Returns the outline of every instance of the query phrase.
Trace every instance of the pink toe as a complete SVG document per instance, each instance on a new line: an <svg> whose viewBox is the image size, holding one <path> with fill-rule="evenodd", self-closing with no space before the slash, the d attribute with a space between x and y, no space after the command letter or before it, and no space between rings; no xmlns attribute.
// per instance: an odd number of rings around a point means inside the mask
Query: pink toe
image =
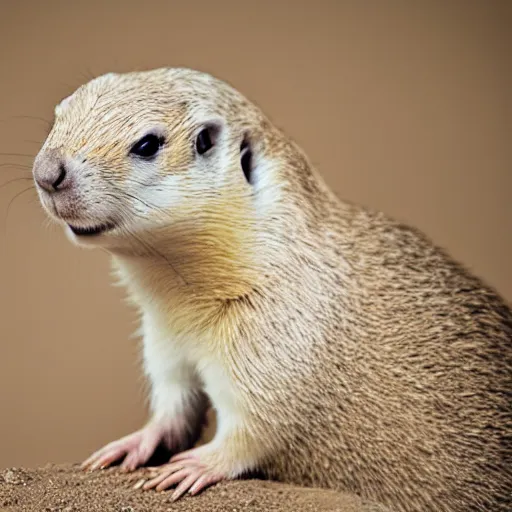
<svg viewBox="0 0 512 512"><path fill-rule="evenodd" d="M188 492L192 495L195 495L208 487L217 483L221 481L222 477L214 475L208 474L202 476L191 488Z"/></svg>
<svg viewBox="0 0 512 512"><path fill-rule="evenodd" d="M154 488L158 485L169 476L168 475L167 473L161 473L161 474L153 478L147 482L143 485L143 490L149 490Z"/></svg>
<svg viewBox="0 0 512 512"><path fill-rule="evenodd" d="M184 451L177 454L172 457L171 456L170 462L174 462L181 461L187 459L192 459L196 460L199 458L198 455L198 448L194 448L194 449Z"/></svg>
<svg viewBox="0 0 512 512"><path fill-rule="evenodd" d="M200 479L201 472L197 470L193 472L180 483L172 495L171 498L172 501L176 501L183 496L192 485L196 482L199 477Z"/></svg>
<svg viewBox="0 0 512 512"><path fill-rule="evenodd" d="M190 468L186 468L172 474L172 475L166 477L156 488L157 491L162 491L182 481L190 475Z"/></svg>

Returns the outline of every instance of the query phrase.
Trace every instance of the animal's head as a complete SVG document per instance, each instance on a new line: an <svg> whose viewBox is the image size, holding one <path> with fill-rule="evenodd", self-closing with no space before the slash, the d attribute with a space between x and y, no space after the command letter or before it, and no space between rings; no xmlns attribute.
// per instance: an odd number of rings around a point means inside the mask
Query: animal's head
<svg viewBox="0 0 512 512"><path fill-rule="evenodd" d="M220 225L227 220L233 225L245 218L254 218L257 207L252 199L259 194L263 203L275 196L278 188L271 186L270 175L264 175L265 159L263 155L264 135L271 127L258 108L227 84L201 72L185 69L158 69L135 73L103 75L82 86L56 107L54 125L35 161L33 172L41 202L50 216L65 225L70 239L83 245L103 246L112 248L133 245L134 237L171 226L179 226L183 230L197 228L206 223Z"/></svg>

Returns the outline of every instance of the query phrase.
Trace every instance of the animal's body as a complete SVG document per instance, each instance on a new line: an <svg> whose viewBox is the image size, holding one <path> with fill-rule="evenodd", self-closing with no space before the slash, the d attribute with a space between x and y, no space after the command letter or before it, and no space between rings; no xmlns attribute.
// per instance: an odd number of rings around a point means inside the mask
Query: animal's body
<svg viewBox="0 0 512 512"><path fill-rule="evenodd" d="M145 463L160 441L178 453L146 487L165 488L179 482L177 496L190 489L193 494L213 482L258 469L271 478L306 485L349 490L404 512L510 511L511 482L512 312L503 299L418 231L375 211L340 200L327 186L300 148L270 122L260 109L227 84L208 75L187 69L160 69L146 72L102 76L84 85L57 107L55 124L35 162L34 171L43 204L78 244L108 249L119 278L140 310L145 369L151 386L151 419L141 430L98 451L83 465L97 469L125 456L122 468L131 470ZM196 450L181 452L206 413L207 397L217 412L218 429L212 441Z"/></svg>

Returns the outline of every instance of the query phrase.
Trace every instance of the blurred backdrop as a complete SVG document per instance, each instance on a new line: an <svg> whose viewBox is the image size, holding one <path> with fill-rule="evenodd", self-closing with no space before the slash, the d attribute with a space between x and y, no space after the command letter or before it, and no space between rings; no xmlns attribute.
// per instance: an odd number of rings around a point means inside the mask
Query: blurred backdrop
<svg viewBox="0 0 512 512"><path fill-rule="evenodd" d="M51 122L54 105L89 78L110 71L138 70L164 66L186 66L206 71L230 82L258 104L304 147L329 184L343 197L377 208L419 227L511 300L512 296L512 249L511 50L512 2L489 0L357 1L336 0L210 1L109 1L0 0L0 183L31 175L27 172ZM69 243L60 229L48 227L34 191L25 191L31 181L19 180L0 188L0 467L78 461L103 444L138 428L145 419L144 398L136 339L129 338L136 327L134 312L125 305L123 290L111 286L108 256L102 251L79 250Z"/></svg>

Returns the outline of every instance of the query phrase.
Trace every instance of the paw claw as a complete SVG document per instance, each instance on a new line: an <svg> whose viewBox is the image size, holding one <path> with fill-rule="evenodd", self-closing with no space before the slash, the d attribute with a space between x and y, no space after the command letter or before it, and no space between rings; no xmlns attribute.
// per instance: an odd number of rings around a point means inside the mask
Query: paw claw
<svg viewBox="0 0 512 512"><path fill-rule="evenodd" d="M158 493L173 486L178 485L170 497L173 502L179 500L186 492L191 495L195 495L207 487L223 479L221 475L210 471L208 467L201 463L197 457L184 457L179 460L172 458L168 464L158 467L150 469L150 475L151 479L142 485L143 490L155 489Z"/></svg>
<svg viewBox="0 0 512 512"><path fill-rule="evenodd" d="M207 475L202 475L190 488L188 492L189 494L194 495L198 494L198 493L206 487L207 487L209 481Z"/></svg>
<svg viewBox="0 0 512 512"><path fill-rule="evenodd" d="M171 501L175 502L183 496L197 480L203 472L195 470L197 471L191 473L183 480L181 482L178 486L174 492L171 497Z"/></svg>
<svg viewBox="0 0 512 512"><path fill-rule="evenodd" d="M164 426L159 425L151 425L132 434L110 443L95 452L81 464L81 469L93 471L100 469L105 469L120 459L125 458L121 466L121 471L125 473L133 471L139 466L145 463L153 453L165 432Z"/></svg>
<svg viewBox="0 0 512 512"><path fill-rule="evenodd" d="M131 488L134 490L136 490L141 489L146 481L146 479L141 479Z"/></svg>
<svg viewBox="0 0 512 512"><path fill-rule="evenodd" d="M187 468L184 468L183 465L175 464L169 464L159 467L158 471L150 473L152 478L144 485L144 491L156 487L156 490L159 491L169 487L180 480L180 476L178 476L176 482L174 480L176 475L180 475L183 471L187 471Z"/></svg>

